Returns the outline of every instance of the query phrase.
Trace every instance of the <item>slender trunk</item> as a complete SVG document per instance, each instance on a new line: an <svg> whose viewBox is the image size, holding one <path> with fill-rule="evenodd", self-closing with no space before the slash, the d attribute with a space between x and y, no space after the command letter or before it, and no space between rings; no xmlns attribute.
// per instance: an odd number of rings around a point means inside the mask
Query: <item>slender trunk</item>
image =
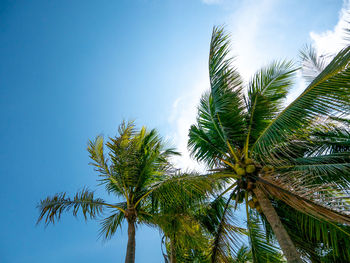
<svg viewBox="0 0 350 263"><path fill-rule="evenodd" d="M253 190L256 196L264 214L271 226L282 250L288 262L289 263L302 263L300 256L296 249L296 248L289 235L285 229L280 219L270 201L259 187L257 187Z"/></svg>
<svg viewBox="0 0 350 263"><path fill-rule="evenodd" d="M173 238L173 239L170 240L170 251L171 249L170 256L170 263L176 263L176 245L175 234Z"/></svg>
<svg viewBox="0 0 350 263"><path fill-rule="evenodd" d="M135 261L135 250L136 246L135 235L135 220L128 220L128 239L127 250L126 254L125 263L134 263Z"/></svg>

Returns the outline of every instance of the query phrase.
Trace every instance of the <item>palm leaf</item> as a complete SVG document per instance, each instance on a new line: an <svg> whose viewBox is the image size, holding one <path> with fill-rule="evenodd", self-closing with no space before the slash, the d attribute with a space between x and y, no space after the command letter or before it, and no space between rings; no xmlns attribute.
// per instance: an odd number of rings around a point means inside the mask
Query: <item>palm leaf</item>
<svg viewBox="0 0 350 263"><path fill-rule="evenodd" d="M53 223L60 219L62 213L70 211L72 209L73 216L77 216L79 210L81 210L85 219L89 218L95 218L101 214L105 208L114 208L122 211L123 209L119 206L106 203L103 199L98 198L94 198L94 193L84 189L76 194L73 199L66 197L66 193L57 194L52 197L48 197L45 199L41 200L38 206L40 213L37 223L45 219L45 224Z"/></svg>
<svg viewBox="0 0 350 263"><path fill-rule="evenodd" d="M285 61L274 62L257 72L249 83L248 98L246 99L247 105L249 124L249 128L247 134L247 138L245 146L247 156L248 153L248 148L250 141L254 142L271 121L281 110L287 94L292 85L292 80L295 74L296 69L291 62Z"/></svg>
<svg viewBox="0 0 350 263"><path fill-rule="evenodd" d="M324 221L318 219L302 213L280 202L272 202L284 226L301 253L307 258L314 261L316 257L320 261L325 262L324 257L330 257L337 262L345 262L350 261L350 251L348 250L350 239L350 228L343 225L335 224Z"/></svg>
<svg viewBox="0 0 350 263"><path fill-rule="evenodd" d="M241 242L240 236L246 232L243 229L237 226L237 222L233 214L232 209L230 203L233 197L232 193L228 199L220 197L215 200L208 205L205 209L205 214L199 218L202 224L213 236L213 240L211 246L211 262L229 262L230 258L231 252L235 253L238 249Z"/></svg>
<svg viewBox="0 0 350 263"><path fill-rule="evenodd" d="M286 176L279 175L274 177L266 175L262 178L257 178L258 181L257 186L268 195L284 202L295 209L304 213L323 220L331 222L335 222L343 224L350 224L350 216L348 213L350 210L349 196L341 190L337 190L333 185L311 184L305 179L303 175L299 176L296 174L292 177L290 173Z"/></svg>
<svg viewBox="0 0 350 263"><path fill-rule="evenodd" d="M254 263L265 262L284 262L281 254L277 246L270 242L263 228L258 216L252 211L248 212L247 213L248 218L247 223L249 241L251 249L253 261Z"/></svg>
<svg viewBox="0 0 350 263"><path fill-rule="evenodd" d="M341 51L315 79L310 84L301 95L285 108L261 133L252 147L255 152L261 154L268 154L269 150L272 146L280 143L293 133L298 131L302 128L308 127L314 121L317 116L338 116L344 114L349 114L350 98L350 70L348 66L350 59L350 46Z"/></svg>
<svg viewBox="0 0 350 263"><path fill-rule="evenodd" d="M222 28L214 27L213 31L210 49L209 62L209 70L211 90L202 96L198 110L197 125L192 126L189 133L189 140L188 145L194 157L200 161L206 161L209 165L213 165L214 159L218 156L222 156L223 152L226 152L228 142L235 147L238 146L243 147L243 131L246 130L242 89L242 82L238 73L235 69L231 67L231 59L226 58L229 51L229 41ZM202 144L202 147L197 146Z"/></svg>
<svg viewBox="0 0 350 263"><path fill-rule="evenodd" d="M104 238L106 240L111 238L119 227L121 227L122 222L125 218L125 214L120 211L117 212L101 220L101 226L99 234L99 236ZM127 208L125 204L124 203L123 207L125 210Z"/></svg>
<svg viewBox="0 0 350 263"><path fill-rule="evenodd" d="M307 83L311 83L325 68L327 64L327 57L325 56L319 56L316 51L312 46L308 45L307 44L300 52L300 56L302 67L302 74Z"/></svg>

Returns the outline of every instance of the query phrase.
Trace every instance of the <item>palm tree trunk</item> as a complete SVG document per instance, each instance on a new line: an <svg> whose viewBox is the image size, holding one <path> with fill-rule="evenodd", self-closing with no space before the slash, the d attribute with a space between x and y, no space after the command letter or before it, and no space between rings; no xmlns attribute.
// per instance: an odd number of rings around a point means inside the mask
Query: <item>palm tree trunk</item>
<svg viewBox="0 0 350 263"><path fill-rule="evenodd" d="M135 235L135 220L128 220L128 239L127 250L126 254L125 263L134 263L135 261L135 250L136 246Z"/></svg>
<svg viewBox="0 0 350 263"><path fill-rule="evenodd" d="M257 187L253 190L257 198L263 212L271 226L282 250L288 262L289 263L303 263L298 252L297 252L296 248L289 235L285 229L278 215L272 205L270 201L259 187Z"/></svg>
<svg viewBox="0 0 350 263"><path fill-rule="evenodd" d="M170 263L176 263L176 244L175 235L174 235L173 239L170 240L170 247L171 251L170 258Z"/></svg>

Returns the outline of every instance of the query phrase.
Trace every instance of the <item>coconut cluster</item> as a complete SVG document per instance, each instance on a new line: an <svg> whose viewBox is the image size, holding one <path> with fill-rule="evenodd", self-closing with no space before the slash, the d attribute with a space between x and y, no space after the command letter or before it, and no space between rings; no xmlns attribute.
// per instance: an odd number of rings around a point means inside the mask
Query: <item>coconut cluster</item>
<svg viewBox="0 0 350 263"><path fill-rule="evenodd" d="M255 180L254 178L260 174L262 175L274 172L274 167L269 165L261 167L256 165L252 159L248 158L243 161L245 162L236 163L234 166L234 170L239 177L238 182L239 188L247 191L251 197L248 204L251 209L256 209L260 213L262 213L261 207L256 197L253 192L253 190L255 187ZM238 203L242 203L245 197L245 191L240 191L237 195L232 196Z"/></svg>
<svg viewBox="0 0 350 263"><path fill-rule="evenodd" d="M251 209L256 209L260 213L262 213L261 207L256 197L253 192L253 190L255 187L255 182L254 175L258 177L258 174L265 174L270 173L274 171L273 167L268 165L262 167L256 165L252 159L247 158L241 163L237 163L233 166L236 173L240 178L238 182L239 187L249 192L249 194L251 197L248 204ZM235 194L234 198L238 203L242 203L245 197L245 191L240 191L237 197Z"/></svg>

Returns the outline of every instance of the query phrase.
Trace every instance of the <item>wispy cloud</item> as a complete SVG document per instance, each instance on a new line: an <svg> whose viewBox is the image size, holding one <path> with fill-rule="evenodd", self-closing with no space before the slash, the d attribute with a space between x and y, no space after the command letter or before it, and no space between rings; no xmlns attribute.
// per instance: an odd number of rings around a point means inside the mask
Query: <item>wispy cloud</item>
<svg viewBox="0 0 350 263"><path fill-rule="evenodd" d="M195 123L197 112L196 108L199 102L201 96L209 87L209 81L207 72L203 72L199 74L194 78L198 80L192 83L186 93L182 96L178 98L173 102L172 109L172 113L168 120L174 131L170 136L175 143L178 150L181 152L182 156L174 159L175 167L181 168L185 170L195 170L199 171L205 168L190 158L189 152L187 148L188 133L191 125ZM202 68L206 68L204 64Z"/></svg>
<svg viewBox="0 0 350 263"><path fill-rule="evenodd" d="M342 9L339 12L339 18L337 23L332 30L327 30L323 32L319 32L317 33L313 31L309 33L312 43L310 44L315 48L318 55L326 56L330 59L346 45L346 41L344 40L345 34L344 28L349 28L350 15L349 10L350 4L350 0L344 1ZM305 90L306 84L304 80L301 75L301 72L298 71L297 82L294 89L292 94L287 98L287 105L291 102L300 94Z"/></svg>
<svg viewBox="0 0 350 263"><path fill-rule="evenodd" d="M333 54L337 53L340 49L344 47L346 43L344 39L345 35L344 29L349 28L350 16L349 7L350 9L350 0L344 2L343 7L339 13L339 19L337 23L333 29L318 33L314 32L310 32L310 37L316 50L317 50L318 54L323 55Z"/></svg>
<svg viewBox="0 0 350 263"><path fill-rule="evenodd" d="M274 0L264 0L260 1L248 0L244 0L241 4L231 16L228 20L228 31L231 32L233 44L232 45L232 52L236 59L235 65L240 65L238 69L245 80L247 80L262 66L272 59L275 55L268 52L262 52L261 47L265 44L262 43L270 40L265 40L261 37L267 29L266 26L267 20L269 16L273 15L276 1Z"/></svg>

